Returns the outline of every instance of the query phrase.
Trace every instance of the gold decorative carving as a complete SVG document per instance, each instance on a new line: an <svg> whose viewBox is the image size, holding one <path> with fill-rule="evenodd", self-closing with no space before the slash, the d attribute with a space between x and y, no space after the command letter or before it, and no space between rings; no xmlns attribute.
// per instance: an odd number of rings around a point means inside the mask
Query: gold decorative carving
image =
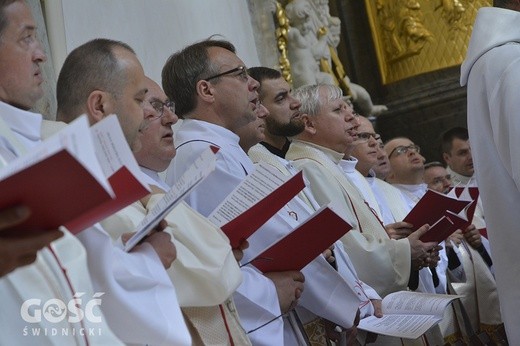
<svg viewBox="0 0 520 346"><path fill-rule="evenodd" d="M279 1L274 1L273 12L276 25L276 34L278 47L280 51L280 68L286 80L296 88L308 84L325 83L339 85L343 90L345 95L352 99L362 113L367 116L378 115L388 108L384 105L374 105L368 92L361 86L351 82L337 54L336 48L339 43L341 22L339 18L331 16L329 11L328 0L289 0L284 7Z"/></svg>
<svg viewBox="0 0 520 346"><path fill-rule="evenodd" d="M491 5L491 0L365 0L368 17L376 50L379 65L384 85L420 74L462 64L469 40L472 26L478 8Z"/></svg>
<svg viewBox="0 0 520 346"><path fill-rule="evenodd" d="M275 19L277 26L275 33L277 42L277 46L280 53L279 62L281 72L284 78L288 83L292 85L292 79L290 66L290 62L288 56L288 51L287 46L288 38L289 22L285 14L285 10L284 9L279 2L276 1Z"/></svg>

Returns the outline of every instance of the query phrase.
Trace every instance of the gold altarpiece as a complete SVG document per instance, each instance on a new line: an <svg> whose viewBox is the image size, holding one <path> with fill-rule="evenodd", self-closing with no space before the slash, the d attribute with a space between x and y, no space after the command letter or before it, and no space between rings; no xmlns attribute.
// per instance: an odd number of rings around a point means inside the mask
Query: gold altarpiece
<svg viewBox="0 0 520 346"><path fill-rule="evenodd" d="M425 73L449 67L460 65L464 59L471 32L472 26L477 11L481 6L490 6L491 0L384 0L365 0L367 15L369 22L383 84L387 84Z"/></svg>

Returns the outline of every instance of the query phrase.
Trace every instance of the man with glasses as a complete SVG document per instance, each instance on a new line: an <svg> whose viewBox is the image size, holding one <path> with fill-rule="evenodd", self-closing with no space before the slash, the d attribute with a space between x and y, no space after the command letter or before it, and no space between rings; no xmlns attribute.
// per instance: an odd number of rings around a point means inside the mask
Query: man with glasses
<svg viewBox="0 0 520 346"><path fill-rule="evenodd" d="M435 191L442 193L448 193L451 187L451 176L442 163L436 161L432 162L424 164L424 172L423 179L428 188Z"/></svg>
<svg viewBox="0 0 520 346"><path fill-rule="evenodd" d="M403 198L399 190L382 180L377 178L373 168L378 164L381 156L386 157L386 153L381 148L382 141L380 135L375 133L372 123L366 117L358 117L359 124L357 138L353 143L352 154L357 160L355 167L362 177L367 181L369 186L364 186L360 191L365 197L365 199L381 219L391 239L400 239L408 236L413 230L411 225L400 222L407 215L407 209Z"/></svg>
<svg viewBox="0 0 520 346"><path fill-rule="evenodd" d="M412 208L424 194L427 188L423 182L424 164L425 158L420 155L420 147L407 138L399 137L386 142L385 147L392 169L386 180L401 190L408 205Z"/></svg>
<svg viewBox="0 0 520 346"><path fill-rule="evenodd" d="M242 276L233 252L221 230L202 216L182 202L164 218L168 225L165 231L172 235L172 240L177 250L177 258L167 270L176 291L179 304L189 327L193 344L225 344L229 342L229 333L236 344L247 345L249 341L242 328L231 297L242 280ZM127 224L137 226L146 215L170 188L158 174L168 167L176 152L174 142L172 127L178 119L175 113L175 104L169 100L157 83L147 77L146 85L148 90L143 104L144 116L148 125L140 134L138 139L142 144L140 149L134 153L137 161L147 178L153 193L103 221L102 224L115 241L122 237Z"/></svg>
<svg viewBox="0 0 520 346"><path fill-rule="evenodd" d="M300 111L305 128L302 133L294 137L286 156L297 168L302 169L309 182L310 188L318 203L323 204L331 202L337 205L343 216L354 228L342 238L343 244L353 263L360 278L376 290L379 295L384 296L392 292L406 289L412 266L419 266L427 257L427 252L437 243L423 243L418 238L428 229L424 227L411 234L408 238L396 241L389 238L379 219L365 202L364 198L344 173L339 164L345 152L356 138L358 124L352 108L344 101L341 89L331 85L315 85L298 88L293 94L302 104Z"/></svg>
<svg viewBox="0 0 520 346"><path fill-rule="evenodd" d="M145 97L144 112L145 118L147 122L147 127L141 131L137 140L141 142L140 149L134 152L135 157L143 172L152 178L161 189L167 191L170 189L159 176L158 173L166 170L169 164L175 155L174 137L172 127L178 120L175 110L175 106L174 102L169 100L159 86L152 80L147 77L147 92Z"/></svg>
<svg viewBox="0 0 520 346"><path fill-rule="evenodd" d="M177 114L184 119L176 134L176 155L167 171L166 182L171 186L209 145L214 145L220 148L217 157L216 169L185 199L188 204L203 215L207 217L231 191L254 169L253 164L241 147L236 132L257 118L256 109L258 105L258 82L249 76L241 59L236 55L234 46L230 42L210 39L190 45L169 57L162 71L162 82L165 93L176 105ZM284 345L283 322L281 315L294 307L303 290L304 275L296 271L268 273L263 275L250 266L243 266L242 271L244 279L234 296L235 302L243 325L253 343L260 345Z"/></svg>

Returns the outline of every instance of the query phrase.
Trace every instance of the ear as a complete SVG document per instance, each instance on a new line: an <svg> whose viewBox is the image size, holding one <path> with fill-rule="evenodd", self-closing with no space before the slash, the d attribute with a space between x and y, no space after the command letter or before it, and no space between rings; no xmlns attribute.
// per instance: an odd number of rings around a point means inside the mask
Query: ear
<svg viewBox="0 0 520 346"><path fill-rule="evenodd" d="M317 131L315 118L310 116L309 115L304 113L304 114L301 115L302 120L305 125L305 127L304 131L309 134L311 135L315 135Z"/></svg>
<svg viewBox="0 0 520 346"><path fill-rule="evenodd" d="M91 123L95 123L100 121L111 113L108 112L112 109L112 101L111 96L107 93L103 91L98 90L94 90L88 97L86 106L88 115L91 120Z"/></svg>
<svg viewBox="0 0 520 346"><path fill-rule="evenodd" d="M196 85L196 90L199 97L205 102L211 103L214 102L215 98L215 90L213 86L210 82L203 80L199 80Z"/></svg>
<svg viewBox="0 0 520 346"><path fill-rule="evenodd" d="M448 153L443 153L442 155L444 160L446 164L449 164L450 156Z"/></svg>

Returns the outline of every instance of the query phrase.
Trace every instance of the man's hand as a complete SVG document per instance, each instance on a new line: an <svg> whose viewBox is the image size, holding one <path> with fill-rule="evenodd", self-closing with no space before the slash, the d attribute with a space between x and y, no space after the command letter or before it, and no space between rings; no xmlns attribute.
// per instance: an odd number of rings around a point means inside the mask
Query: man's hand
<svg viewBox="0 0 520 346"><path fill-rule="evenodd" d="M413 225L409 223L403 222L397 222L391 224L385 225L385 229L388 235L391 239L400 239L408 237L413 231Z"/></svg>
<svg viewBox="0 0 520 346"><path fill-rule="evenodd" d="M334 245L331 245L330 247L323 252L323 256L324 256L328 263L333 263L335 262L335 258L333 255Z"/></svg>
<svg viewBox="0 0 520 346"><path fill-rule="evenodd" d="M162 232L167 224L165 220L162 220L159 224L142 242L148 242L152 246L159 257L165 269L168 269L176 258L176 250L175 246L171 241L171 237L169 233ZM126 233L122 234L121 239L124 245L135 233L135 232L131 233ZM139 246L138 244L136 248Z"/></svg>
<svg viewBox="0 0 520 346"><path fill-rule="evenodd" d="M163 232L154 232L147 236L144 241L149 243L153 247L160 259L165 269L168 269L176 258L176 249L174 245L171 241L171 238L170 234Z"/></svg>
<svg viewBox="0 0 520 346"><path fill-rule="evenodd" d="M440 260L440 256L439 253L441 249L442 251L442 246L438 245L428 252L428 257L426 261L427 261L429 267L433 269L437 267L437 265Z"/></svg>
<svg viewBox="0 0 520 346"><path fill-rule="evenodd" d="M295 307L304 289L304 285L305 277L300 271L286 271L284 272L273 272L265 273L265 276L272 280L276 288L281 311L282 313L286 313Z"/></svg>
<svg viewBox="0 0 520 346"><path fill-rule="evenodd" d="M475 225L472 224L466 228L463 233L464 238L465 238L469 245L476 249L481 246L482 243L481 238L480 232L478 230Z"/></svg>
<svg viewBox="0 0 520 346"><path fill-rule="evenodd" d="M232 249L233 253L234 256L237 262L240 262L244 256L243 251L249 247L249 244L247 240L243 240L240 244L238 248L236 248Z"/></svg>
<svg viewBox="0 0 520 346"><path fill-rule="evenodd" d="M419 238L426 233L430 229L429 225L423 225L422 227L412 233L407 237L410 243L411 253L412 269L417 270L430 265L430 260L429 251L433 249L437 246L437 242L431 242L423 243Z"/></svg>
<svg viewBox="0 0 520 346"><path fill-rule="evenodd" d="M461 230L457 230L448 237L445 243L447 248L451 248L452 247L451 243L453 242L456 246L459 246L461 243L462 239L464 239L464 236Z"/></svg>
<svg viewBox="0 0 520 346"><path fill-rule="evenodd" d="M9 232L12 227L21 223L29 217L30 211L27 207L17 206L0 211L0 277L9 273L19 267L27 265L35 261L38 251L63 235L62 231L56 230L48 230L37 233L27 234L13 235ZM8 234L8 236L2 236Z"/></svg>
<svg viewBox="0 0 520 346"><path fill-rule="evenodd" d="M374 316L378 318L379 318L383 317L382 308L382 300L380 299L371 299L371 302L374 308Z"/></svg>

